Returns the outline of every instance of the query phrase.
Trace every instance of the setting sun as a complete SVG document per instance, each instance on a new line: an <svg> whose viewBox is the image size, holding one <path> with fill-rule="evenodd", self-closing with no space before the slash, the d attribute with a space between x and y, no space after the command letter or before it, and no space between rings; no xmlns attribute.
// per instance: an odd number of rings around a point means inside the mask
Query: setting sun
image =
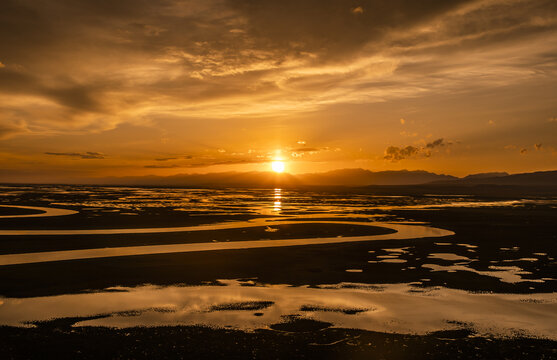
<svg viewBox="0 0 557 360"><path fill-rule="evenodd" d="M272 170L277 173L281 173L284 172L285 168L285 165L283 161L273 161L271 164Z"/></svg>

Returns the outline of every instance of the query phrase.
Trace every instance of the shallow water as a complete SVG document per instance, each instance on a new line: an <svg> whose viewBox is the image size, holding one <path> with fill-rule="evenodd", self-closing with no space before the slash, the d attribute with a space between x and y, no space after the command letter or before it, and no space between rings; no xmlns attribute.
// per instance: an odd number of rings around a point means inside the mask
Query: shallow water
<svg viewBox="0 0 557 360"><path fill-rule="evenodd" d="M397 231L392 234L319 238L284 239L278 240L262 240L198 243L164 245L116 247L79 250L72 250L0 255L0 266L56 261L142 255L192 252L245 249L327 244L357 242L396 239L413 239L427 237L440 237L452 235L452 231L417 225L409 225L390 223L350 222L350 224L367 226L372 225L388 228ZM187 231L200 231L254 227L264 224L272 225L297 224L304 223L299 221L293 222L282 221L278 222L255 221L253 222L239 222L192 227L170 228L90 230L86 231L72 230L62 232L58 230L18 231L8 230L0 233L0 235L36 235L53 234L57 235L86 234L156 233ZM325 224L343 224L347 222L335 221L323 222ZM320 224L315 221L308 221L309 224Z"/></svg>
<svg viewBox="0 0 557 360"><path fill-rule="evenodd" d="M372 272L393 272L427 271L427 277L441 275L445 278L471 276L512 285L536 285L556 282L553 277L539 276L534 272L539 264L555 261L543 247L529 252L514 244L497 247L487 260L481 245L464 238L453 242L452 231L396 215L396 210L413 211L431 210L499 208L508 209L557 204L554 198L521 199L488 201L466 195L378 196L367 194L341 194L287 190L184 189L56 186L16 187L0 187L0 202L5 211L14 206L38 211L34 214L0 216L0 240L67 239L69 243L87 237L99 239L109 236L151 235L162 238L162 234L199 233L207 231L263 227L265 233L279 235L279 239L255 239L132 246L107 246L84 249L7 253L0 255L0 268L23 269L29 264L98 258L119 257L142 255L266 248L345 243L364 243L380 240L407 241L402 244L390 244L365 252L368 257L361 262L348 262L338 270L347 276L361 277ZM112 287L92 293L23 298L0 297L0 325L27 326L29 322L68 317L99 317L78 322L76 326L104 326L117 327L175 325L206 325L251 330L286 321L293 316L327 322L335 326L385 332L424 334L433 331L471 327L481 335L510 336L517 333L557 340L557 297L555 292L522 294L478 293L441 286L429 286L430 278L422 277L420 281L407 280L396 284L342 283L312 287L262 284L256 280L220 280L221 286L164 286ZM281 238L280 226L290 224L345 224L391 228L395 233L377 235L352 236ZM148 220L176 216L172 226L151 225ZM204 223L193 224L182 221L204 215ZM49 226L49 216L59 224L68 226ZM120 220L132 225L113 226ZM428 242L427 252L418 243ZM232 217L223 222L219 215ZM110 218L107 227L101 221ZM79 220L79 226L72 225L75 219ZM120 284L115 274L114 285ZM89 226L100 220L101 225Z"/></svg>
<svg viewBox="0 0 557 360"><path fill-rule="evenodd" d="M247 330L266 328L291 316L327 322L339 327L407 334L425 334L432 331L456 329L462 328L459 323L473 324L472 328L480 335L511 336L519 329L526 335L552 339L557 339L557 302L553 294L538 294L534 296L511 294L480 294L440 287L432 288L417 287L413 284L390 284L374 287L364 284L345 283L334 286L304 287L292 287L285 285L254 285L252 281L220 280L222 286L170 287L145 286L134 288L117 287L104 292L23 299L3 299L0 308L0 324L16 326L32 325L29 322L68 317L99 317L94 319L77 320L76 326L104 326L120 328L139 326L192 325L227 326Z"/></svg>

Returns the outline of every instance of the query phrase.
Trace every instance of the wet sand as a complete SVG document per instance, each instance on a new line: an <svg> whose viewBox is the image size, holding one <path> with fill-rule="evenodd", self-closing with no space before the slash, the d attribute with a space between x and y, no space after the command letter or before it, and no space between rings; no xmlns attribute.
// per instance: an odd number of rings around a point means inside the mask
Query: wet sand
<svg viewBox="0 0 557 360"><path fill-rule="evenodd" d="M9 299L34 300L39 296L80 294L89 295L126 291L126 287L140 289L145 283L160 286L224 286L218 279L244 279L244 285L255 289L286 284L297 289L356 284L369 284L372 294L380 285L409 284L409 294L435 294L435 289L484 293L488 296L524 296L520 313L532 315L529 305L554 307L554 302L540 303L536 296L552 297L556 290L556 243L555 206L541 203L531 203L517 206L452 207L435 209L374 209L363 205L351 211L375 220L428 222L429 226L450 230L456 233L448 237L297 246L293 247L228 250L91 259L7 266L0 266L1 294ZM0 351L21 358L46 357L132 357L252 358L387 358L391 359L448 358L537 358L555 358L557 345L551 340L533 337L519 330L509 338L484 334L464 317L454 316L457 322L435 327L424 333L415 334L342 328L334 319L353 319L368 315L359 308L327 307L314 299L314 303L298 304L299 311L288 311L264 327L246 331L189 325L139 328L75 327L70 325L146 319L140 312L123 312L117 316L93 311L81 319L63 315L63 319L35 322L37 328L1 327ZM263 217L260 213L192 216L192 213L153 208L123 216L127 209L116 212L87 211L65 217L22 219L0 219L1 229L18 229L34 220L29 229L61 229L67 219L73 219L67 228L87 228L165 226L188 226L226 220L245 220ZM80 249L109 246L175 244L184 242L184 233L155 234L71 235L71 241L57 235L17 236L2 236L2 253ZM348 235L375 235L379 228L346 224L288 224L275 231L265 231L266 227L198 232L187 240L193 242L229 242L250 239L278 239ZM279 305L276 299L261 297L258 303L226 301L212 304L215 318L225 319L236 311L262 321ZM283 206L282 212L300 213ZM328 218L327 213L316 214L316 218ZM28 341L33 341L37 348L29 349ZM38 201L26 205L47 206ZM65 208L80 211L79 205ZM492 201L489 197L475 200Z"/></svg>
<svg viewBox="0 0 557 360"><path fill-rule="evenodd" d="M166 285L175 284L202 284L216 279L257 278L263 284L313 285L346 282L376 283L419 282L431 286L445 286L464 290L521 293L555 291L555 281L506 283L496 277L486 276L467 271L452 273L424 268L423 264L451 265L458 261L428 258L431 253L449 252L476 260L470 266L480 271L488 271L490 266L504 266L518 264L531 274L523 277L537 279L555 277L555 239L554 209L550 207L537 207L533 209L449 209L441 211L396 211L402 216L416 220L431 222L435 226L453 231L457 233L445 240L431 239L399 240L279 248L219 251L208 253L190 253L141 255L125 258L94 259L0 267L0 277L4 280L1 290L3 296L33 296L77 292L92 289L101 289L114 285L135 286L147 283ZM399 255L406 263L369 262L379 260L377 256L390 254L383 248L398 248L410 246L412 253ZM344 270L353 268L365 270L360 273L348 273ZM539 258L534 262L518 260L532 257ZM469 248L457 244L469 244L479 248ZM265 236L280 236L276 233L265 233ZM304 232L316 227L305 228ZM16 238L10 241L24 241Z"/></svg>

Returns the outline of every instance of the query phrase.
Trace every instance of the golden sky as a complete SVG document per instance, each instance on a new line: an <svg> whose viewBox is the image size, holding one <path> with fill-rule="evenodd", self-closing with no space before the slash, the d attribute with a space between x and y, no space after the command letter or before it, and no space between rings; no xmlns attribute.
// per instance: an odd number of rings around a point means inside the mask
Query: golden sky
<svg viewBox="0 0 557 360"><path fill-rule="evenodd" d="M286 172L303 173L345 168L425 170L455 175L492 171L522 172L557 169L557 2L553 0L387 0L119 0L2 0L0 8L0 181L61 181L65 179L114 176L270 170L270 160L279 157L286 161Z"/></svg>

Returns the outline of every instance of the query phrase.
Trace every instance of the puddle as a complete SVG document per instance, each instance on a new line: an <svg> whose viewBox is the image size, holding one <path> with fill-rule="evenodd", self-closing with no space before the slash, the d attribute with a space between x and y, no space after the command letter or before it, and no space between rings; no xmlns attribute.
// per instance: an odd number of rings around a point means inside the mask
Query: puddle
<svg viewBox="0 0 557 360"><path fill-rule="evenodd" d="M45 321L52 319L81 317L74 326L102 326L120 328L140 326L200 325L235 328L249 330L273 326L278 330L284 330L290 326L292 321L305 320L309 326L311 322L327 323L331 326L395 333L424 334L435 331L460 329L457 324L467 323L479 333L505 337L515 334L518 328L524 334L557 340L557 299L555 294L481 294L440 287L422 289L410 284L375 285L351 283L313 287L294 287L286 285L260 286L243 286L240 280L221 280L222 286L179 286L159 287L150 285L133 288L118 287L105 291L92 293L30 298L1 298L0 309L0 325L29 326L30 322ZM289 324L276 327L279 323Z"/></svg>
<svg viewBox="0 0 557 360"><path fill-rule="evenodd" d="M475 273L481 275L498 278L500 281L508 283L533 282L544 282L543 280L537 279L524 279L519 275L528 275L532 273L525 271L521 268L516 266L496 266L492 265L488 268L494 271L482 271L474 269L464 265L453 265L445 266L434 264L423 264L422 267L431 269L431 271L442 271L449 272L466 271Z"/></svg>
<svg viewBox="0 0 557 360"><path fill-rule="evenodd" d="M428 256L428 258L445 260L450 261L460 261L458 260L472 261L470 258L463 256L450 253L433 253Z"/></svg>

